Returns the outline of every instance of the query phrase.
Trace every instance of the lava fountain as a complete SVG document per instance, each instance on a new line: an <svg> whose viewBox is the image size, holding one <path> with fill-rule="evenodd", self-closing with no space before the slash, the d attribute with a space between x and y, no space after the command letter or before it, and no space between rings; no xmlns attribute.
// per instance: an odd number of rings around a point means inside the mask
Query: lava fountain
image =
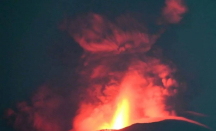
<svg viewBox="0 0 216 131"><path fill-rule="evenodd" d="M128 125L129 117L128 119L129 109L129 104L127 100L128 99L124 99L120 102L119 103L117 107L117 110L114 116L113 125L111 128L112 129L120 129L127 126Z"/></svg>
<svg viewBox="0 0 216 131"><path fill-rule="evenodd" d="M123 99L122 102L121 100L117 106L117 108L115 114L111 123L112 123L111 126L107 125L101 127L101 129L120 129L125 127L128 126L129 122L128 124L129 118L128 119L129 109L129 104L127 100L128 99Z"/></svg>

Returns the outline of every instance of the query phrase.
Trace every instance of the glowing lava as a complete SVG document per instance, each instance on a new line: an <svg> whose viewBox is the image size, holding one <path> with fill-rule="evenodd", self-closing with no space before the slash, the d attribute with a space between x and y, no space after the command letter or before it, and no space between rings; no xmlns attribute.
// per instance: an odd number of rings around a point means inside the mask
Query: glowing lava
<svg viewBox="0 0 216 131"><path fill-rule="evenodd" d="M101 124L104 125L99 128L100 129L121 129L128 126L129 125L129 121L130 105L128 99L125 98L120 100L119 101L116 108L115 113L113 115L110 123L105 123Z"/></svg>
<svg viewBox="0 0 216 131"><path fill-rule="evenodd" d="M113 122L111 123L113 123L111 128L114 129L120 129L125 127L128 126L129 122L129 103L127 99L123 99L121 103L119 103L115 114L113 120Z"/></svg>

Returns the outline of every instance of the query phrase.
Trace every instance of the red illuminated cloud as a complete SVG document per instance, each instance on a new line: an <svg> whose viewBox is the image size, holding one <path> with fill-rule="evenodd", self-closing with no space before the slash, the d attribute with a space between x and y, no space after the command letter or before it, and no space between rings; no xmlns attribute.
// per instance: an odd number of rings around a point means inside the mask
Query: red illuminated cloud
<svg viewBox="0 0 216 131"><path fill-rule="evenodd" d="M183 0L166 0L165 4L166 3L165 9L164 7L162 14L163 12L163 15L168 22L171 23L177 23L182 19L182 15L187 11L187 9L183 2Z"/></svg>

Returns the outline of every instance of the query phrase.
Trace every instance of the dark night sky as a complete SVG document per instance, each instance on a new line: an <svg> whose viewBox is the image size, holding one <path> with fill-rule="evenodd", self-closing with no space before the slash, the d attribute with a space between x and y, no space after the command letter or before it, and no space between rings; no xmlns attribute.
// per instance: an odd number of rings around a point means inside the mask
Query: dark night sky
<svg viewBox="0 0 216 131"><path fill-rule="evenodd" d="M94 8L100 12L100 6L95 5L94 0L87 0L90 2L87 3L79 1L67 0L45 1L39 0L32 2L28 0L18 1L1 0L0 4L1 24L0 22L1 44L0 51L1 71L0 96L1 100L0 109L0 115L7 107L14 107L17 102L29 99L35 89L54 75L58 74L60 72L65 68L64 65L53 64L51 59L49 59L47 51L51 45L54 38L58 35L57 26L58 22L63 19L63 15L66 11L73 13L84 12ZM177 25L167 31L162 37L163 37L161 41L167 41L167 43L159 43L167 56L169 58L178 66L181 73L186 80L189 86L189 96L191 96L190 109L197 112L206 114L210 117L204 118L196 118L200 121L216 129L216 125L213 124L216 120L216 81L215 77L216 69L216 50L216 36L216 1L212 0L188 0L186 1L189 11L185 16L180 25ZM112 12L123 10L123 7L118 9L112 9ZM6 129L5 123L0 125L5 131ZM80 52L74 45L74 50ZM110 0L114 2L118 0Z"/></svg>

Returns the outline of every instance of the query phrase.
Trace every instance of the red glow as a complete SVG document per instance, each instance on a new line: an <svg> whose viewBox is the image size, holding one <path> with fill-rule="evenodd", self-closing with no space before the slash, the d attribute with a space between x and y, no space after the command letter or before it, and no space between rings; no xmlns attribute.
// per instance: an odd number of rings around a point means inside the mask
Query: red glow
<svg viewBox="0 0 216 131"><path fill-rule="evenodd" d="M92 105L94 104L86 104L82 103L79 114L76 118L74 122L74 126L77 131L93 130L106 129L120 129L130 125L137 122L148 122L152 120L152 118L159 118L157 117L163 118L175 115L171 110L169 111L164 108L166 107L165 100L165 95L173 95L168 90L169 86L167 89L160 86L154 85L153 79L149 77L142 74L138 73L139 68L132 67L127 72L122 80L121 84L117 88L119 89L118 94L114 100L104 104ZM164 69L163 70L161 73L161 77L166 77L167 73L166 74ZM166 69L168 67L162 67ZM144 64L143 62L139 64ZM142 65L139 66L142 67Z"/></svg>
<svg viewBox="0 0 216 131"><path fill-rule="evenodd" d="M60 28L67 31L79 45L83 48L84 52L81 58L81 63L77 70L79 74L78 84L79 88L83 92L79 94L81 98L76 116L67 120L72 121L73 129L70 131L94 131L104 129L120 129L136 123L148 123L170 119L181 120L201 125L200 123L181 117L177 117L173 102L168 103L169 100L175 98L182 86L175 76L176 72L176 68L167 60L162 57L162 53L152 47L160 36L165 31L164 27L158 27L158 31L153 33L148 33L148 28L134 19L130 16L122 16L113 21L109 21L106 17L92 13L83 17L79 17L71 23L65 20L63 25ZM62 95L57 95L58 91L53 92L43 87L35 96L32 102L32 107L26 105L26 103L20 104L19 108L20 112L16 114L12 111L8 111L8 115L16 115L16 120L15 125L17 129L44 131L56 131L69 130L65 126L65 118L55 112L61 111L61 114L69 114L61 109L63 105L67 105L71 99L62 97ZM163 9L162 15L162 19L166 21L165 23L177 23L182 19L182 15L186 12L186 8L181 0L166 0L166 5ZM26 123L26 116L28 117L27 121L32 125L25 129Z"/></svg>

